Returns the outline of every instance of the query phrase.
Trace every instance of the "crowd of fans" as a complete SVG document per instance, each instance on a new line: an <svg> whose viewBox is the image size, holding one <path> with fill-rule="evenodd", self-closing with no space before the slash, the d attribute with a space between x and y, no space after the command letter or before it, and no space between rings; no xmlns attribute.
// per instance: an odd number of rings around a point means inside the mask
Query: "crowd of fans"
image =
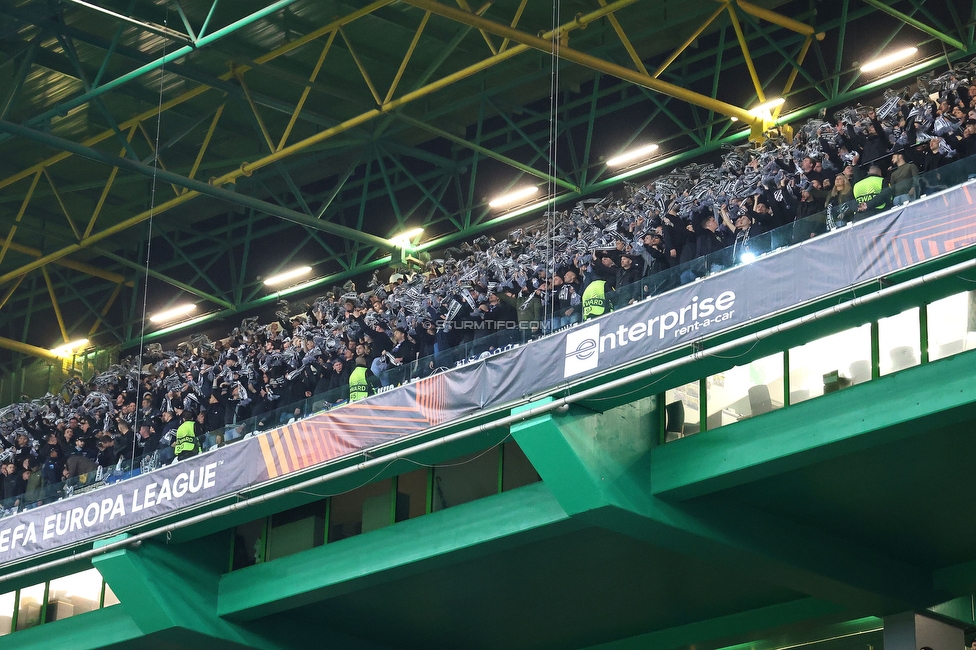
<svg viewBox="0 0 976 650"><path fill-rule="evenodd" d="M391 387L507 345L520 343L583 320L582 296L587 285L598 278L614 289L614 303L627 304L739 261L742 257L810 238L887 207L965 179L969 170L938 173L949 162L976 154L976 85L966 83L975 66L971 64L935 79L920 77L916 87L886 92L883 106L844 108L830 120L810 119L791 139L780 133L757 148L746 146L727 150L719 165L690 165L601 199L584 199L569 212L547 213L540 222L498 240L485 236L396 270L384 283L375 275L364 293L351 282L299 308L281 301L276 320L264 326L249 318L222 341L196 336L169 352L155 345L87 381L71 380L61 393L0 409L0 496L8 511L54 500L106 476L127 475L203 451L376 390Z"/></svg>

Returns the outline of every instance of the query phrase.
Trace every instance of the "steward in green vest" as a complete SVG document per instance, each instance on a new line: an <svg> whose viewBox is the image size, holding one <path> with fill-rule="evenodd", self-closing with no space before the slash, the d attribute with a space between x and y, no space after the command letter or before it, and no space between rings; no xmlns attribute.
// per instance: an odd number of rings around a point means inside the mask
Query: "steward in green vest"
<svg viewBox="0 0 976 650"><path fill-rule="evenodd" d="M349 402L361 400L373 393L367 374L367 360L361 356L356 358L355 367L351 373L349 379Z"/></svg>
<svg viewBox="0 0 976 650"><path fill-rule="evenodd" d="M602 280L594 280L585 289L582 296L582 312L584 321L597 317L612 310L612 305L607 295L606 286L606 281Z"/></svg>
<svg viewBox="0 0 976 650"><path fill-rule="evenodd" d="M887 207L882 194L884 184L883 177L883 172L879 166L875 165L871 165L868 172L868 176L856 183L853 188L853 193L855 201L859 204L859 212L881 211Z"/></svg>
<svg viewBox="0 0 976 650"><path fill-rule="evenodd" d="M176 439L174 447L174 453L179 460L184 460L193 456L199 453L199 447L196 436L195 425L195 415L190 409L186 409L183 413L184 422L178 428L176 434Z"/></svg>

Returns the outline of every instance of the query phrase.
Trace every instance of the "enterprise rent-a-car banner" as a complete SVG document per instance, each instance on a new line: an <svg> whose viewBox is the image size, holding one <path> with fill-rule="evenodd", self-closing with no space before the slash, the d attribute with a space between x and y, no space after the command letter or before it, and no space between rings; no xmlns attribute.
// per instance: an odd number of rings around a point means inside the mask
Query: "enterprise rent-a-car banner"
<svg viewBox="0 0 976 650"><path fill-rule="evenodd" d="M952 252L976 243L976 207L967 184L705 279L506 352L276 429L175 465L0 520L0 566L71 544L83 542L242 490L487 409L499 407L634 360L645 358L749 321Z"/></svg>

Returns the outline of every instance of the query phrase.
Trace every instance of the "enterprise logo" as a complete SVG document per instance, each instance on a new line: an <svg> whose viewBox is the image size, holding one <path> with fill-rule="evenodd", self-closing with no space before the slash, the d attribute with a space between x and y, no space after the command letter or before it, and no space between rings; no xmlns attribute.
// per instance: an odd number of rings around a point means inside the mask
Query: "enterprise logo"
<svg viewBox="0 0 976 650"><path fill-rule="evenodd" d="M599 351L600 323L581 328L575 328L569 331L566 338L566 347L564 377L569 377L598 367L599 361Z"/></svg>
<svg viewBox="0 0 976 650"><path fill-rule="evenodd" d="M655 351L657 341L662 341L666 338L680 340L716 326L726 325L733 317L736 297L733 291L724 291L713 297L700 298L694 295L687 304L640 321L622 324L605 334L601 333L601 324L597 323L578 329L574 328L567 333L566 340L564 379L597 368L599 364L600 353L611 353L611 363L616 363ZM614 351L632 344L640 346L631 353ZM640 342L651 340L649 345Z"/></svg>

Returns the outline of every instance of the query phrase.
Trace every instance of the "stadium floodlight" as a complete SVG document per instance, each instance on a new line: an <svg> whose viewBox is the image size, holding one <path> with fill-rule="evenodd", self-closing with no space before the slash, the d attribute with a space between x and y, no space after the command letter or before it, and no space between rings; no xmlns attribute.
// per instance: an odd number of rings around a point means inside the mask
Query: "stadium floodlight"
<svg viewBox="0 0 976 650"><path fill-rule="evenodd" d="M870 61L860 67L860 72L871 72L888 66L898 61L915 55L918 51L916 47L908 47Z"/></svg>
<svg viewBox="0 0 976 650"><path fill-rule="evenodd" d="M494 208L502 207L514 204L535 194L540 190L535 186L527 186L496 198L489 202L489 207Z"/></svg>
<svg viewBox="0 0 976 650"><path fill-rule="evenodd" d="M645 158L660 147L656 144L649 144L621 154L610 159L605 163L609 167L615 167L639 159Z"/></svg>
<svg viewBox="0 0 976 650"><path fill-rule="evenodd" d="M186 303L152 315L149 320L154 323L164 323L188 315L196 309L196 305L191 303Z"/></svg>
<svg viewBox="0 0 976 650"><path fill-rule="evenodd" d="M750 113L755 115L769 112L785 103L785 98L776 98L764 102L754 108L749 110Z"/></svg>
<svg viewBox="0 0 976 650"><path fill-rule="evenodd" d="M264 284L267 286L276 286L296 278L302 277L308 274L312 271L312 268L308 266L303 266L271 277L264 280Z"/></svg>
<svg viewBox="0 0 976 650"><path fill-rule="evenodd" d="M85 338L70 342L69 342L57 347L51 349L50 352L55 355L61 357L70 357L74 351L81 347L85 346L89 343L89 339Z"/></svg>
<svg viewBox="0 0 976 650"><path fill-rule="evenodd" d="M399 234L393 237L391 237L389 241L398 248L404 248L411 245L413 239L424 233L424 228L418 227Z"/></svg>

